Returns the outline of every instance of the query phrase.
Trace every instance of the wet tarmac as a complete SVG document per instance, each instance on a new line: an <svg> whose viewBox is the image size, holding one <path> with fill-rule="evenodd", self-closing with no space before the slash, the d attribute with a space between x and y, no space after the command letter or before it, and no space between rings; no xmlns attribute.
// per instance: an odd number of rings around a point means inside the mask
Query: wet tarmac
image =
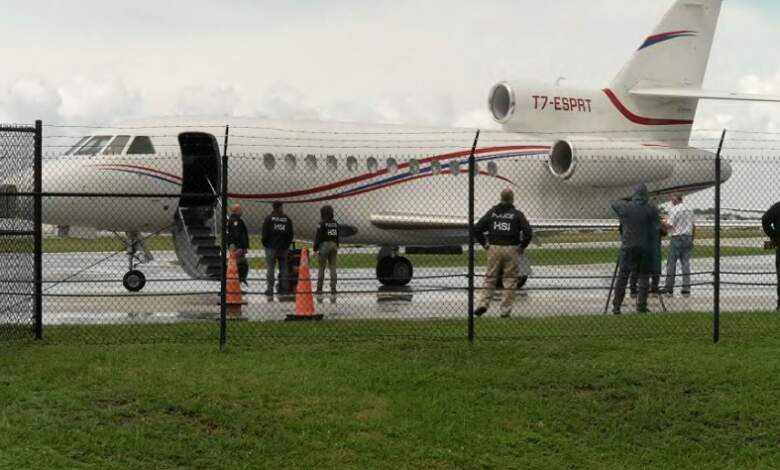
<svg viewBox="0 0 780 470"><path fill-rule="evenodd" d="M199 321L212 321L219 316L219 282L191 280L177 265L175 254L168 252L155 252L155 260L140 267L147 277L147 286L140 293L129 293L122 287L121 278L127 269L125 257L121 254L105 259L110 254L96 253L48 254L44 256L44 324L120 324ZM409 287L397 290L382 288L375 279L373 269L341 269L337 296L325 295L316 302L317 313L329 320L416 320L465 318L467 310L467 278L465 268L415 268L415 278ZM513 317L541 317L603 314L614 268L612 264L534 267L533 277L515 303ZM723 311L746 311L775 309L775 280L773 256L725 257L722 264L723 278L721 303ZM252 271L241 316L250 321L282 321L296 309L292 298L266 297L262 271ZM665 298L665 306L671 311L711 311L713 303L712 259L693 260L693 294L689 297L680 297L679 290L674 298ZM651 297L650 310L661 311L662 307L657 297ZM623 309L627 313L633 311L630 298ZM481 287L482 278L477 277L476 286ZM486 315L497 315L496 308Z"/></svg>

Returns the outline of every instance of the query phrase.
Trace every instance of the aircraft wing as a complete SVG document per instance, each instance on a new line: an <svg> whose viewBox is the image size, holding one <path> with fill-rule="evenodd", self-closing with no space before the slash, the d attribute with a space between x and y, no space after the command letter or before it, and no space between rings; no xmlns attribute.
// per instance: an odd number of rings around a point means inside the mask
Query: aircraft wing
<svg viewBox="0 0 780 470"><path fill-rule="evenodd" d="M443 230L468 229L468 217L444 215L387 212L372 215L369 220L375 227L386 230ZM617 219L530 219L529 222L534 230L582 230L617 229L619 224ZM724 220L720 222L722 228L758 228L762 226L760 220ZM714 227L715 223L711 220L696 221L697 227Z"/></svg>
<svg viewBox="0 0 780 470"><path fill-rule="evenodd" d="M662 97L675 98L684 98L719 100L750 101L775 102L780 102L780 96L765 95L747 94L706 90L687 88L634 88L629 93L636 96L664 98Z"/></svg>
<svg viewBox="0 0 780 470"><path fill-rule="evenodd" d="M431 230L468 229L468 219L464 217L441 215L388 212L372 215L369 221L378 228L389 230ZM529 222L534 229L562 230L567 229L601 229L618 228L618 220L602 219L575 219L571 220L563 219L530 219Z"/></svg>

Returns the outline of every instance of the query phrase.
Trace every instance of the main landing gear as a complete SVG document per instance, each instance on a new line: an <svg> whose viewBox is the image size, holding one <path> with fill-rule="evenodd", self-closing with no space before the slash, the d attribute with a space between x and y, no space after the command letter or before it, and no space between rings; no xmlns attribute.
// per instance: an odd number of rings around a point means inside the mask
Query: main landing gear
<svg viewBox="0 0 780 470"><path fill-rule="evenodd" d="M128 257L129 267L129 271L123 276L123 285L125 289L131 292L136 292L140 291L145 287L146 281L146 277L141 271L136 269L136 265L149 262L153 260L151 253L147 251L138 232L127 232L126 251Z"/></svg>
<svg viewBox="0 0 780 470"><path fill-rule="evenodd" d="M396 287L405 286L413 279L413 267L410 261L404 257L398 255L398 247L384 247L379 251L376 269L376 275L379 282L384 285Z"/></svg>

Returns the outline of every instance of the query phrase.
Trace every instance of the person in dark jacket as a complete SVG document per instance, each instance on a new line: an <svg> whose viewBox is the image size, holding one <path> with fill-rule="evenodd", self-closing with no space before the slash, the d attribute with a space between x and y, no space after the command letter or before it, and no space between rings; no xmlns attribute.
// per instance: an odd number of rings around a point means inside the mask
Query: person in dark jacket
<svg viewBox="0 0 780 470"><path fill-rule="evenodd" d="M265 249L266 257L266 270L267 288L265 294L269 296L273 295L275 280L276 263L279 265L279 274L280 292L289 293L288 278L288 251L294 236L292 221L283 211L281 202L273 202L272 207L272 212L264 221L262 229L262 243Z"/></svg>
<svg viewBox="0 0 780 470"><path fill-rule="evenodd" d="M527 247L530 243L533 235L532 229L524 214L514 207L514 194L512 190L506 188L501 194L501 203L490 209L475 225L475 236L478 242L487 249L487 270L479 307L474 311L474 315L481 317L488 309L500 275L504 286L504 295L500 308L501 318L508 318L511 314L515 296L518 279L518 272L519 256Z"/></svg>
<svg viewBox="0 0 780 470"><path fill-rule="evenodd" d="M775 259L777 280L778 284L777 289L777 303L776 310L780 312L780 202L778 202L765 212L762 218L762 226L765 233L770 239L774 245L776 253L776 261Z"/></svg>
<svg viewBox="0 0 780 470"><path fill-rule="evenodd" d="M631 201L617 201L612 204L612 208L619 218L622 225L620 265L613 303L613 314L620 314L630 273L635 270L639 275L638 288L637 311L641 313L648 313L647 304L649 289L649 278L653 271L653 258L661 228L659 211L657 207L649 202L647 187L643 184L636 188Z"/></svg>
<svg viewBox="0 0 780 470"><path fill-rule="evenodd" d="M231 208L227 226L227 243L230 250L236 253L240 281L248 286L247 279L249 268L246 256L250 246L250 241L247 229L243 220L241 206L235 203Z"/></svg>
<svg viewBox="0 0 780 470"><path fill-rule="evenodd" d="M326 265L329 269L330 275L330 288L331 296L335 296L336 291L337 275L336 268L338 251L340 240L339 225L335 220L333 206L326 205L321 208L321 220L318 226L313 245L314 252L317 253L319 265L316 293L321 296L323 288Z"/></svg>
<svg viewBox="0 0 780 470"><path fill-rule="evenodd" d="M662 268L662 262L661 258L662 252L662 238L667 236L667 232L663 226L663 222L661 222L661 228L652 245L653 249L651 255L650 293L655 294L660 294L660 279ZM629 288L631 297L635 299L638 295L638 291L637 287L638 283L638 273L632 271L630 277Z"/></svg>

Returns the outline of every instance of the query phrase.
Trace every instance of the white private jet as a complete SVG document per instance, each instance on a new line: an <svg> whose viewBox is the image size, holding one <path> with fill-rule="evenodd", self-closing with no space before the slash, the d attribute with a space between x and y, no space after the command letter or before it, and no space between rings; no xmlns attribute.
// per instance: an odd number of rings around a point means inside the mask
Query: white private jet
<svg viewBox="0 0 780 470"><path fill-rule="evenodd" d="M676 0L667 14L607 89L593 90L530 86L512 82L497 83L489 93L489 111L504 130L484 133L475 152L479 170L475 191L477 215L496 203L501 188L513 187L518 204L536 228L596 227L612 217L610 201L630 195L635 184L646 183L655 199L663 203L674 192L689 194L715 185L714 154L688 146L697 106L700 99L767 101L780 101L780 97L713 92L701 88L723 0ZM331 204L346 230L345 242L378 246L377 277L382 284L407 284L412 278L412 263L398 252L400 247L436 251L436 247L459 247L467 242L467 166L475 131L468 129L443 129L337 123L302 123L230 118L229 163L229 199L243 205L244 219L251 231L258 233L273 201L282 201L294 222L297 239L312 240L322 204ZM44 223L84 227L129 234L130 270L123 279L128 290L140 290L146 279L135 267L139 233L156 233L171 226L176 250L185 272L196 278L219 278L219 247L215 244L225 120L169 118L92 131L62 156L44 164L44 191L50 192L177 194L208 193L208 197L130 198L45 198ZM723 162L722 182L730 178L731 168Z"/></svg>

